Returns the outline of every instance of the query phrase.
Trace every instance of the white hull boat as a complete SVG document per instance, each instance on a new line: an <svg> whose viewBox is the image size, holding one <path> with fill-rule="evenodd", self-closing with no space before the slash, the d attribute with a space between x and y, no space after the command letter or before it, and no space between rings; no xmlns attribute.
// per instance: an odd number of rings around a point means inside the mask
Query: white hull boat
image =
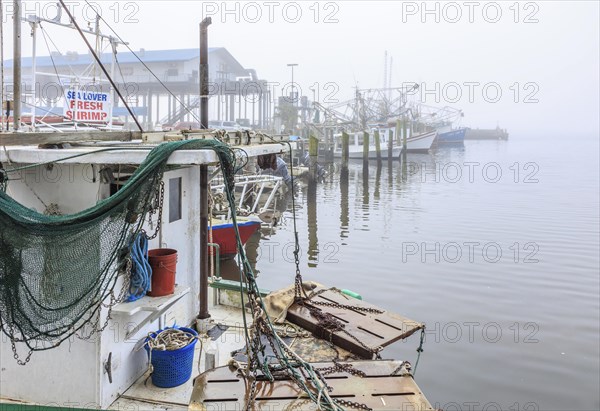
<svg viewBox="0 0 600 411"><path fill-rule="evenodd" d="M433 131L424 133L407 138L407 152L425 152L429 151L437 137L437 131L435 130Z"/></svg>

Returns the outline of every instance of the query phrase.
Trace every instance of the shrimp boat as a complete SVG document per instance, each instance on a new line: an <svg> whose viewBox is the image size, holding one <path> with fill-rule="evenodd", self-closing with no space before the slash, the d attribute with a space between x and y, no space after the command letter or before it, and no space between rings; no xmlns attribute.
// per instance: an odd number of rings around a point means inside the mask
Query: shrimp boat
<svg viewBox="0 0 600 411"><path fill-rule="evenodd" d="M437 131L433 131L409 136L406 141L407 145L407 152L426 152L430 150L436 141ZM363 132L358 132L351 135L349 147L349 159L364 159L363 142ZM388 149L389 129L380 129L380 151L382 159L388 159L389 151ZM393 141L392 150L392 159L397 159L402 152L402 141L398 142L398 138L394 138L395 129L392 129L392 137ZM334 148L334 158L342 158L341 135L336 135L336 140ZM370 143L368 154L368 159L377 159L377 152L371 133Z"/></svg>
<svg viewBox="0 0 600 411"><path fill-rule="evenodd" d="M412 152L416 153L423 152L428 152L433 146L436 140L438 134L436 130L423 132L424 133L415 134L408 128L406 142L407 152ZM396 134L396 129L389 127L382 130L383 134L388 134L390 129L394 137ZM395 138L399 141L404 140L401 134Z"/></svg>
<svg viewBox="0 0 600 411"><path fill-rule="evenodd" d="M463 127L464 128L453 128L451 123L445 123L435 126L438 132L437 143L439 145L459 145L464 144L464 141L467 129Z"/></svg>
<svg viewBox="0 0 600 411"><path fill-rule="evenodd" d="M208 238L210 186L209 173L221 169L233 226L237 225L236 182L236 160L242 152L244 157L284 154L287 149L280 136L271 136L266 144L263 133L225 133L213 130L145 133L141 131L113 131L0 133L0 231L0 363L0 408L23 409L34 407L173 410L315 408L409 409L434 410L413 379L411 363L400 360L380 360L382 349L421 330L420 352L424 337L424 325L360 300L360 295L302 280L298 263L291 288L273 292L259 288L243 249L238 250L244 265L239 281L222 280L217 265L210 271ZM162 344L150 344L166 331L186 334L186 341L174 339ZM146 268L149 259L168 256L153 251L169 251L169 264L161 259L150 272ZM155 285L169 283L166 292L156 293ZM206 42L202 44L201 61L207 58ZM205 30L211 19L202 21L200 30ZM203 113L202 124L208 124L208 115ZM159 383L159 374L170 384Z"/></svg>
<svg viewBox="0 0 600 411"><path fill-rule="evenodd" d="M364 159L363 142L363 132L356 132L351 134L349 147L349 159ZM388 142L388 135L385 133L380 133L380 149L381 159L389 159ZM333 152L334 158L342 158L342 145L341 134L336 134L335 143ZM372 132L369 139L368 158L371 159L377 159L377 152ZM397 159L402 151L402 146L393 141L392 152L392 159Z"/></svg>
<svg viewBox="0 0 600 411"><path fill-rule="evenodd" d="M0 192L0 242L4 251L0 254L0 302L4 308L1 325L6 338L0 339L0 358L3 367L0 402L25 406L51 404L79 404L83 407L118 409L141 408L203 410L243 401L252 385L237 371L247 362L244 321L252 327L260 318L247 319L245 304L263 294L276 328L263 335L277 350L264 358L290 355L282 348L288 335L304 336L294 346L305 354L286 360L309 371L315 368L330 367L337 372L319 382L335 393L326 400L341 407L352 402L379 409L397 409L408 406L434 410L412 378L410 362L372 359L383 347L423 329L424 325L358 300L356 292L343 296L339 291L303 281L311 300L336 303L318 315L293 301L293 291L272 292L257 288L249 295L249 286L220 278L219 271L206 272L207 254L198 253L198 244L208 244L208 238L203 240L201 204L213 195L208 187L198 189L197 179L219 160L213 149L225 149L219 141L203 145L192 135L181 136L182 140L168 143L78 142L52 149L17 144L21 135L0 135L6 150L0 151L3 184L9 176L6 192ZM132 303L115 297L131 293L130 272L118 269L127 266L112 249L123 249L115 240L135 227L148 233L149 249L177 249L174 292L160 297L143 296ZM155 386L146 344L148 334L153 335L174 323L198 329L200 342L193 350L192 377L186 383L167 389ZM290 378L282 375L272 382L259 378L255 407L272 407L279 403L299 407L308 400ZM267 153L281 153L286 147L279 144L254 144L242 147L249 157ZM324 331L319 319L322 315L343 316L348 323L343 331ZM150 170L157 164L157 155L174 143L181 147L162 159L166 166L156 180ZM73 297L85 295L88 286L99 288L99 296L91 301ZM81 330L53 348L55 336L68 330ZM150 180L164 201L142 186L140 190L130 188ZM27 137L40 143L53 136L38 132ZM112 255L115 259L104 276L97 274ZM24 215L38 222L31 228L22 225ZM86 237L73 228L75 220L85 228ZM98 132L92 137L109 138L111 132ZM136 170L124 179L118 170ZM334 357L328 347L331 341L338 347ZM291 303L286 315L276 308ZM70 306L58 315L54 306ZM355 385L363 386L364 395L356 393ZM98 178L89 178L87 171L95 170ZM384 393L384 401L370 393ZM138 206L144 204L150 208L144 213ZM22 299L27 293L35 300ZM350 367L358 372L345 374ZM5 278L21 278L16 283ZM317 382L317 374L307 381ZM12 315L18 306L19 317ZM124 206L108 207L115 202ZM83 326L75 318L84 318ZM171 141L174 135L162 136ZM28 365L20 365L14 357Z"/></svg>
<svg viewBox="0 0 600 411"><path fill-rule="evenodd" d="M274 204L280 196L284 186L283 179L277 176L267 175L235 175L235 189L239 196L236 213L241 243L244 245L255 232L265 225L270 228L276 225L280 215L274 208ZM235 257L238 251L236 232L231 217L231 210L225 203L224 184L220 181L215 181L211 186L213 207L211 211L213 216L210 220L209 229L209 236L211 240L211 253L217 254L220 259L229 259Z"/></svg>
<svg viewBox="0 0 600 411"><path fill-rule="evenodd" d="M407 138L407 152L428 152L432 147L438 135L437 131L434 130L416 135L411 136Z"/></svg>

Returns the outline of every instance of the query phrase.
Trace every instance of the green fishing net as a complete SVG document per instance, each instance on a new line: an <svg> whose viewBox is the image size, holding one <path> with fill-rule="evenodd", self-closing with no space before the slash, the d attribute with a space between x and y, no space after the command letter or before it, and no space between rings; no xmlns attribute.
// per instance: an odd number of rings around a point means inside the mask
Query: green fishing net
<svg viewBox="0 0 600 411"><path fill-rule="evenodd" d="M157 207L160 187L169 156L177 149L211 149L216 151L228 184L232 186L235 170L235 155L228 146L216 140L186 140L162 144L154 148L124 186L112 196L81 212L72 215L54 216L43 215L22 205L0 190L0 328L14 343L25 343L31 352L53 348L82 329L86 324L98 328L99 312L103 305L113 305L123 297L121 290L115 290L120 272L127 272L130 246L135 235L139 233L149 212ZM5 167L4 172L10 176L11 170Z"/></svg>

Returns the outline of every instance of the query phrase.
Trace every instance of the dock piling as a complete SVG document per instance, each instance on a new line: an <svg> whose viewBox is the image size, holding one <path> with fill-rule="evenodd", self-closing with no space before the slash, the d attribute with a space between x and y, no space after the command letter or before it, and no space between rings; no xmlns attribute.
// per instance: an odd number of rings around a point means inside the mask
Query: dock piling
<svg viewBox="0 0 600 411"><path fill-rule="evenodd" d="M407 136L408 132L407 125L407 121L404 117L402 122L403 124L403 153L406 153L407 149Z"/></svg>
<svg viewBox="0 0 600 411"><path fill-rule="evenodd" d="M343 167L347 167L349 158L349 136L345 131L343 132L342 133L342 165Z"/></svg>
<svg viewBox="0 0 600 411"><path fill-rule="evenodd" d="M369 137L369 133L365 131L364 133L363 131L363 162L368 163L369 155L369 141L370 141Z"/></svg>
<svg viewBox="0 0 600 411"><path fill-rule="evenodd" d="M380 134L379 130L375 130L374 134L376 153L376 155L378 163L382 162L381 161L381 149Z"/></svg>
<svg viewBox="0 0 600 411"><path fill-rule="evenodd" d="M319 140L314 135L310 135L309 140L309 148L310 168L309 172L311 180L316 181L318 172L317 170L318 158L318 150Z"/></svg>
<svg viewBox="0 0 600 411"><path fill-rule="evenodd" d="M392 161L393 159L393 137L394 137L392 129L389 129L388 134L388 161Z"/></svg>

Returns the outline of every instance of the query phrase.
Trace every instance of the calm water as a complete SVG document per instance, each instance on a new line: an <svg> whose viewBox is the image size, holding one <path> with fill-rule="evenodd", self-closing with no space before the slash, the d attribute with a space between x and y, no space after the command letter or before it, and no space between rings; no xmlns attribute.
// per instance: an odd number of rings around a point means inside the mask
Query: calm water
<svg viewBox="0 0 600 411"><path fill-rule="evenodd" d="M304 278L359 292L365 300L427 324L425 348L415 378L434 406L446 409L577 410L600 410L599 383L599 190L598 137L564 139L545 137L512 136L509 142L468 141L462 149L443 149L427 155L409 155L406 166L371 163L367 173L360 163L351 163L347 177L336 170L324 183L311 190L306 188L297 197L297 221L303 254L301 267ZM260 287L273 289L293 283L291 214L287 214L282 226L274 236L261 239L257 265ZM413 335L407 342L394 344L384 351L384 357L407 359L415 364L418 335Z"/></svg>

